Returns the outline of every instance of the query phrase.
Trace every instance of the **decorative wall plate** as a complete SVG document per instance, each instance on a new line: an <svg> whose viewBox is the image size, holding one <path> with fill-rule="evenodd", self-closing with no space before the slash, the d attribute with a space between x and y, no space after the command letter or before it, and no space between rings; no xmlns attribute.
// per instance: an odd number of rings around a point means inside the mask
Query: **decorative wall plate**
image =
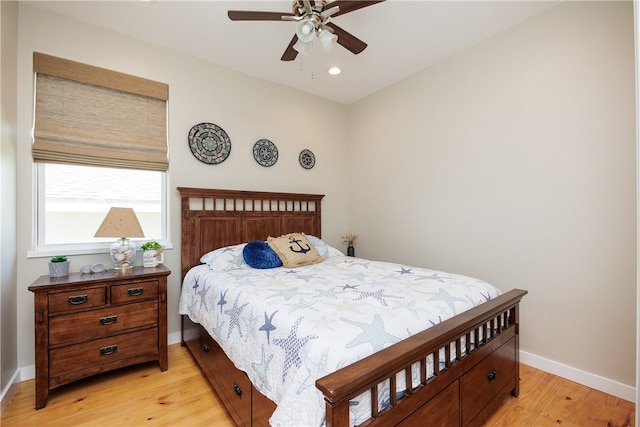
<svg viewBox="0 0 640 427"><path fill-rule="evenodd" d="M194 157L200 161L207 164L218 164L226 160L230 153L231 149L231 142L229 136L223 129L216 125L211 123L200 123L192 127L188 135L189 146Z"/></svg>
<svg viewBox="0 0 640 427"><path fill-rule="evenodd" d="M278 158L278 152L277 148L274 143L267 139L260 139L254 144L253 149L253 156L257 163L263 166L268 167L272 166L277 162Z"/></svg>
<svg viewBox="0 0 640 427"><path fill-rule="evenodd" d="M306 149L302 150L299 156L299 161L301 166L306 169L310 169L314 167L315 163L315 155L310 150Z"/></svg>

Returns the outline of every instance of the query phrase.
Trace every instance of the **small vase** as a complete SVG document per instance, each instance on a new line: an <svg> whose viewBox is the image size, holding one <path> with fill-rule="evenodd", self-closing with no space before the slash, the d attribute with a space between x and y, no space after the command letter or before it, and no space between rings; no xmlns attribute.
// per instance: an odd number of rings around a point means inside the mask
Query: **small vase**
<svg viewBox="0 0 640 427"><path fill-rule="evenodd" d="M353 243L349 243L347 249L347 256L355 257L355 249Z"/></svg>
<svg viewBox="0 0 640 427"><path fill-rule="evenodd" d="M156 267L164 262L164 254L161 249L159 250L147 250L143 252L143 267Z"/></svg>
<svg viewBox="0 0 640 427"><path fill-rule="evenodd" d="M49 265L50 277L61 277L68 276L69 272L70 261L65 261L63 262L50 262Z"/></svg>

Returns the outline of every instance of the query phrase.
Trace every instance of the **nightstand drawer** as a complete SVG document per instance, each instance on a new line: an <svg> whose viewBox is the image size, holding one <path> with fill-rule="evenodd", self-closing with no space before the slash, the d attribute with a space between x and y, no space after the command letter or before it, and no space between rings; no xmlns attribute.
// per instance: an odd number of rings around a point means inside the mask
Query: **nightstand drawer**
<svg viewBox="0 0 640 427"><path fill-rule="evenodd" d="M131 333L124 334L51 350L50 352L49 371L50 377L62 376L88 369L94 369L99 366L108 364L132 357L148 354L158 357L158 328L153 328Z"/></svg>
<svg viewBox="0 0 640 427"><path fill-rule="evenodd" d="M156 299L158 298L158 281L143 281L141 282L137 282L113 286L111 288L111 300L112 304L123 304L145 300Z"/></svg>
<svg viewBox="0 0 640 427"><path fill-rule="evenodd" d="M127 330L136 328L157 326L158 320L158 304L157 300L128 305L117 306L85 312L61 315L51 318L49 322L49 346L56 346L67 343L75 343L108 336Z"/></svg>
<svg viewBox="0 0 640 427"><path fill-rule="evenodd" d="M65 292L55 293L48 294L48 309L50 314L84 310L105 305L106 303L106 286L100 286L102 287L79 289Z"/></svg>

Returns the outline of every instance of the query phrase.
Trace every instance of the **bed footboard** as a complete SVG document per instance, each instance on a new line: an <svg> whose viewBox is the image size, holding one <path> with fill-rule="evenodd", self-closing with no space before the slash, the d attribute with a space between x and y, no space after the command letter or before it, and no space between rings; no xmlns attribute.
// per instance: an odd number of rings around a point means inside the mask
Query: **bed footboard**
<svg viewBox="0 0 640 427"><path fill-rule="evenodd" d="M360 425L450 425L480 425L510 395L518 396L519 390L519 302L528 291L515 289L333 373L317 380L316 385L326 400L327 427L346 427L350 425L349 414L350 403L364 393L369 393L371 404L370 418ZM388 404L379 405L379 392L388 387L390 396ZM409 386L399 387L399 383Z"/></svg>

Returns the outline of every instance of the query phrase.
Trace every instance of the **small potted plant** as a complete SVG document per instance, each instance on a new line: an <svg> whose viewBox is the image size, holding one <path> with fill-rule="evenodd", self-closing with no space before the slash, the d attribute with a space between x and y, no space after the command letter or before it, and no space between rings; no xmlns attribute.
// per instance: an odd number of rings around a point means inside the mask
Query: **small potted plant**
<svg viewBox="0 0 640 427"><path fill-rule="evenodd" d="M69 268L70 262L68 261L66 256L55 256L50 259L49 265L50 277L59 277L68 276L69 272Z"/></svg>
<svg viewBox="0 0 640 427"><path fill-rule="evenodd" d="M350 232L343 236L342 235L343 243L347 245L347 255L352 257L355 256L355 246L357 243L358 236L357 235Z"/></svg>
<svg viewBox="0 0 640 427"><path fill-rule="evenodd" d="M143 250L143 267L156 267L164 261L164 255L162 251L163 247L159 242L153 240L146 242L139 247Z"/></svg>

